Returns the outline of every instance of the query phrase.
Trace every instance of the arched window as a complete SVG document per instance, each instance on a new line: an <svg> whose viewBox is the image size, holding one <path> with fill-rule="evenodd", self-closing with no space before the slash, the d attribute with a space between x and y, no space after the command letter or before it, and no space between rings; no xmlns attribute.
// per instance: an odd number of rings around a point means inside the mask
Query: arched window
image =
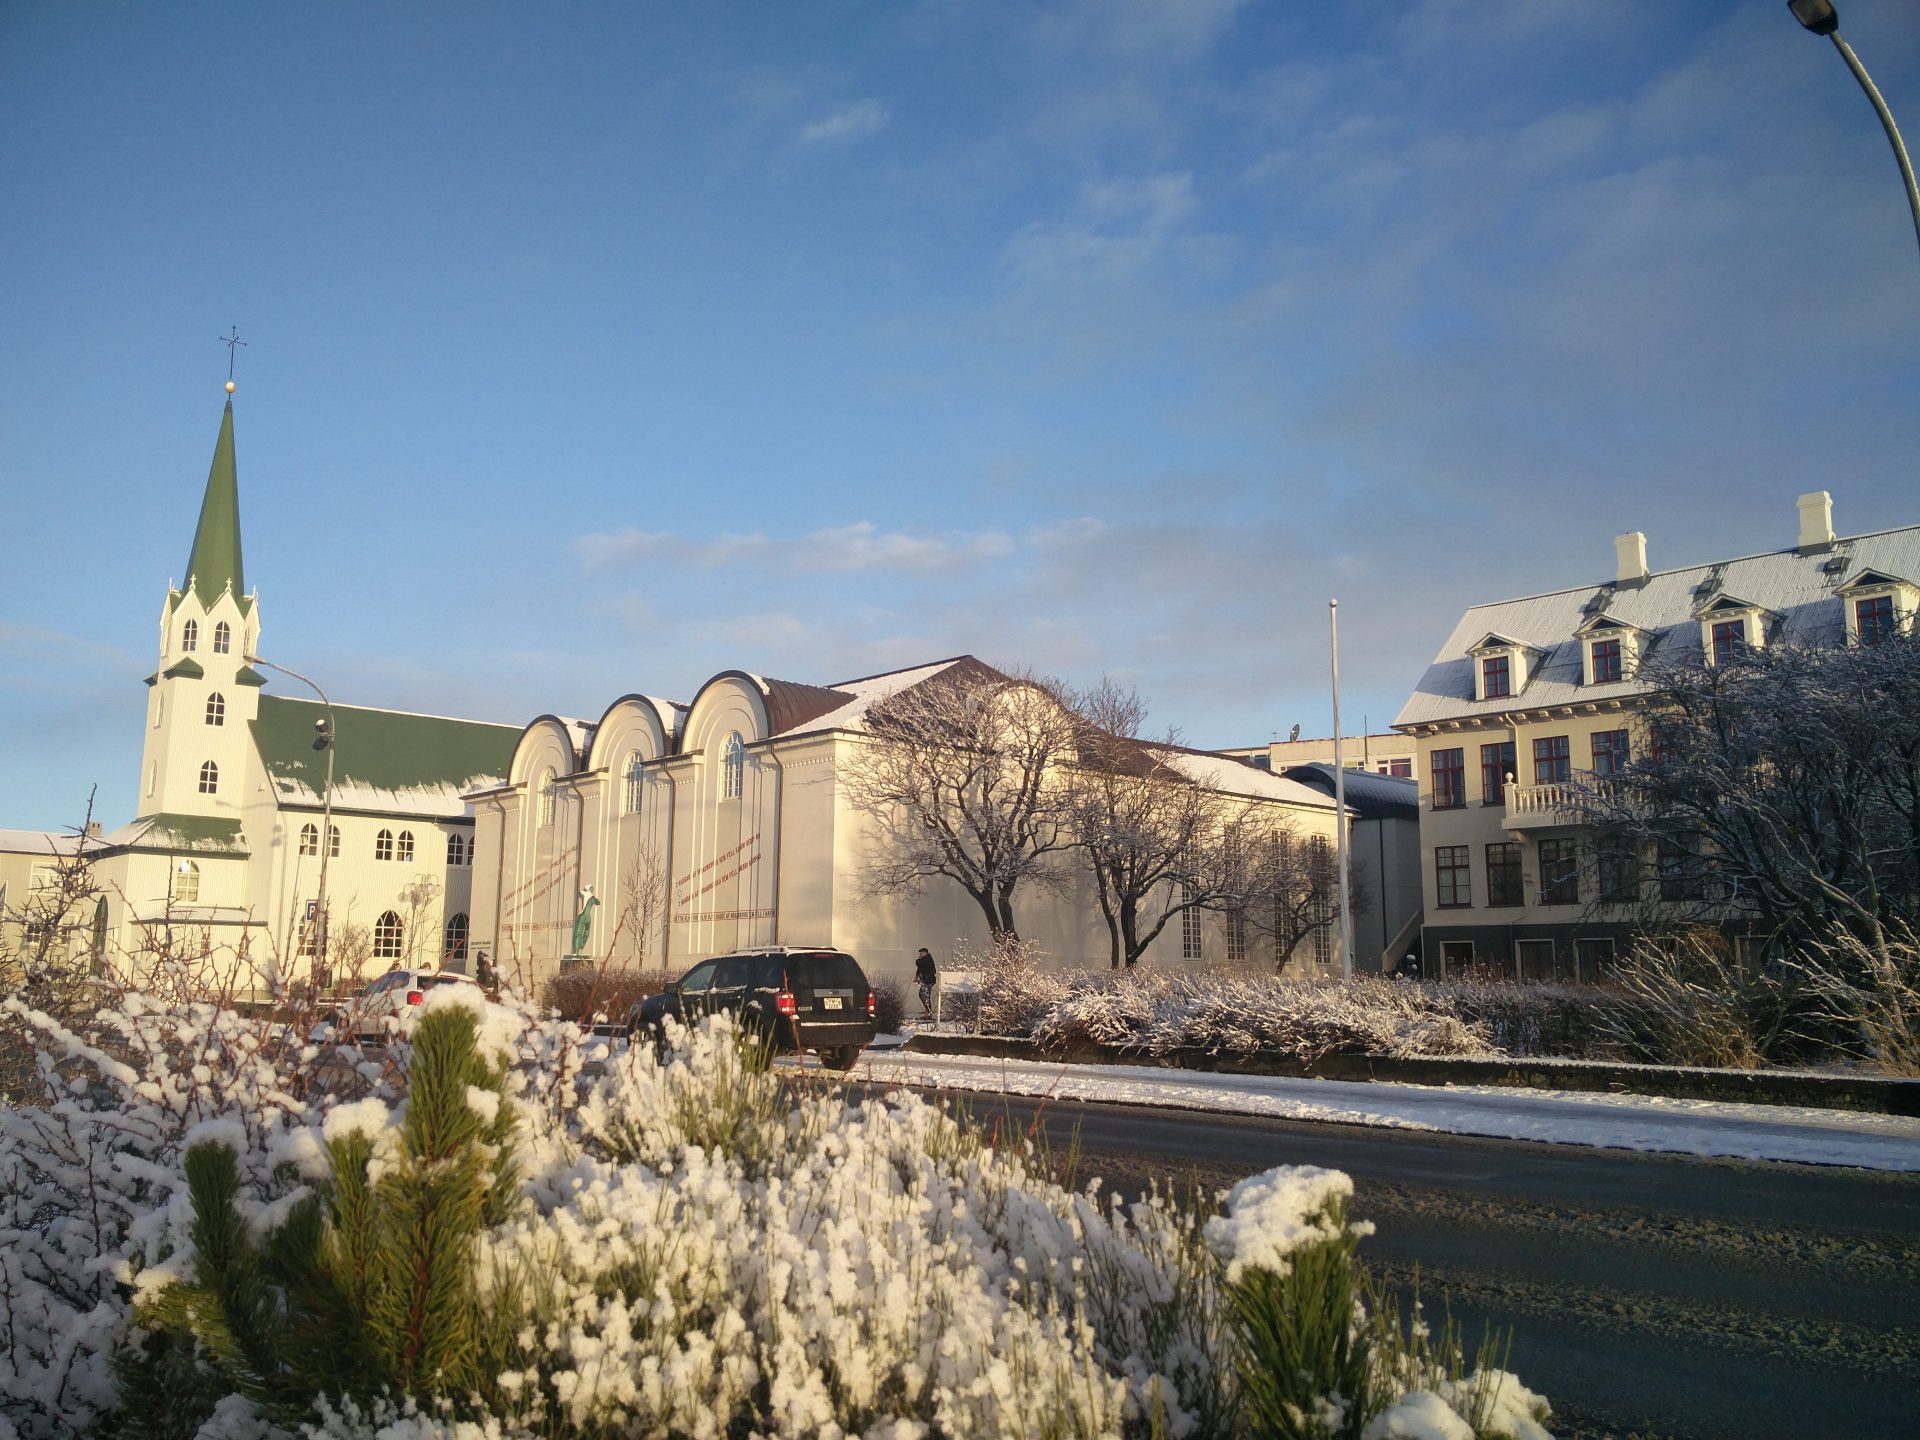
<svg viewBox="0 0 1920 1440"><path fill-rule="evenodd" d="M298 854L302 856L317 856L319 851L319 831L316 825L310 822L303 825L299 833L299 841Z"/></svg>
<svg viewBox="0 0 1920 1440"><path fill-rule="evenodd" d="M341 844L340 827L329 825L329 847L328 852L330 858L339 858Z"/></svg>
<svg viewBox="0 0 1920 1440"><path fill-rule="evenodd" d="M644 762L641 753L636 751L630 755L624 772L625 780L624 811L629 814L637 814L641 808L644 774Z"/></svg>
<svg viewBox="0 0 1920 1440"><path fill-rule="evenodd" d="M216 794L218 787L218 768L215 762L209 760L200 767L198 785L199 794Z"/></svg>
<svg viewBox="0 0 1920 1440"><path fill-rule="evenodd" d="M188 618L183 625L181 647L183 652L192 652L197 649L198 631L197 621Z"/></svg>
<svg viewBox="0 0 1920 1440"><path fill-rule="evenodd" d="M391 861L394 856L394 838L391 831L383 828L376 836L375 849L375 860L380 861Z"/></svg>
<svg viewBox="0 0 1920 1440"><path fill-rule="evenodd" d="M231 631L227 621L216 622L213 634L212 651L217 654L226 654L230 652Z"/></svg>
<svg viewBox="0 0 1920 1440"><path fill-rule="evenodd" d="M223 695L219 692L212 692L207 699L205 713L205 723L210 726L224 726L225 703Z"/></svg>
<svg viewBox="0 0 1920 1440"><path fill-rule="evenodd" d="M449 867L463 866L469 860L464 836L457 832L447 835L447 848L446 861Z"/></svg>
<svg viewBox="0 0 1920 1440"><path fill-rule="evenodd" d="M174 870L173 901L181 903L193 903L198 901L200 890L200 871L197 863L190 860L182 859L177 861Z"/></svg>
<svg viewBox="0 0 1920 1440"><path fill-rule="evenodd" d="M156 692L153 722L153 728L160 728L164 720L165 700L165 692Z"/></svg>
<svg viewBox="0 0 1920 1440"><path fill-rule="evenodd" d="M447 920L444 928L442 965L464 962L467 951L468 929L468 916L463 912L457 912Z"/></svg>
<svg viewBox="0 0 1920 1440"><path fill-rule="evenodd" d="M402 830L396 838L395 859L404 863L410 863L414 858L415 843L412 833L408 830Z"/></svg>
<svg viewBox="0 0 1920 1440"><path fill-rule="evenodd" d="M542 774L539 793L539 825L546 826L553 824L558 785L556 773L550 766Z"/></svg>
<svg viewBox="0 0 1920 1440"><path fill-rule="evenodd" d="M733 731L727 742L724 760L722 799L737 799L742 796L744 784L745 749L741 735Z"/></svg>
<svg viewBox="0 0 1920 1440"><path fill-rule="evenodd" d="M390 910L382 913L374 925L372 956L377 959L397 959L402 955L403 929L401 920L396 912Z"/></svg>

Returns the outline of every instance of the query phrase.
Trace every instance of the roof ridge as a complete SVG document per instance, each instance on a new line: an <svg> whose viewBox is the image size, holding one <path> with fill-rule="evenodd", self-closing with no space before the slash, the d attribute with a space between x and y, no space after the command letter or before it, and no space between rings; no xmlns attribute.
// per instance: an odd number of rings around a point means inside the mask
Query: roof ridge
<svg viewBox="0 0 1920 1440"><path fill-rule="evenodd" d="M1693 571L1703 571L1766 558L1798 553L1798 546L1790 545L1728 558L1706 561L1659 570L1649 571L1643 582ZM1471 604L1468 611L1573 593L1579 591L1613 587L1619 584L1618 579L1592 581ZM1837 536L1821 554L1828 555L1841 546L1903 532L1920 530L1920 524L1889 526L1880 530L1845 536Z"/></svg>
<svg viewBox="0 0 1920 1440"><path fill-rule="evenodd" d="M525 725L511 722L500 722L400 709L392 707L355 704L350 702L332 701L330 705L333 710L353 710L369 713L404 716L453 723L477 725L520 732L525 729ZM262 695L262 701L313 706L317 708L325 708L319 700L295 695ZM580 722L591 724L598 722Z"/></svg>

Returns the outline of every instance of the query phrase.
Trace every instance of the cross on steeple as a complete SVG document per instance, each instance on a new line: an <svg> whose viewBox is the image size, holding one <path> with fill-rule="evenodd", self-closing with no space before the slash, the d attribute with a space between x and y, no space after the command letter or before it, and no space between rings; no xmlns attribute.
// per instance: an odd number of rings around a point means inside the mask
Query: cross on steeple
<svg viewBox="0 0 1920 1440"><path fill-rule="evenodd" d="M245 341L238 339L237 326L231 326L229 336L216 337L229 348L229 384L233 381L236 347L243 348L247 345Z"/></svg>

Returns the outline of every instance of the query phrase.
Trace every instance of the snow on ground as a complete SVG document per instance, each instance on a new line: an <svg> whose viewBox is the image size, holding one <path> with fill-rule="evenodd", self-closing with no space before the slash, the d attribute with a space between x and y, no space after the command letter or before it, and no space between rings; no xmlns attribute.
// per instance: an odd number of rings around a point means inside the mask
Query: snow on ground
<svg viewBox="0 0 1920 1440"><path fill-rule="evenodd" d="M1809 1107L1691 1100L1637 1095L1246 1076L1142 1067L1047 1063L873 1049L863 1055L858 1074L878 1082L1122 1104L1137 1104L1640 1151L1920 1172L1920 1119Z"/></svg>

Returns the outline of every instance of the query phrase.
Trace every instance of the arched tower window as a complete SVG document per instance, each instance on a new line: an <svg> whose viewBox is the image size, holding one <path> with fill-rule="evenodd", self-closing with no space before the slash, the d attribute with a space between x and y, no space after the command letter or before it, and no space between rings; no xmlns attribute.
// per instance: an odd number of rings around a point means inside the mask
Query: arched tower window
<svg viewBox="0 0 1920 1440"><path fill-rule="evenodd" d="M374 926L372 955L378 959L397 959L402 955L403 929L401 919L395 911L389 910L381 914Z"/></svg>
<svg viewBox="0 0 1920 1440"><path fill-rule="evenodd" d="M558 786L556 773L550 766L542 773L539 790L539 825L546 826L553 824Z"/></svg>
<svg viewBox="0 0 1920 1440"><path fill-rule="evenodd" d="M193 903L198 901L200 892L200 871L197 863L186 859L177 860L174 870L173 900L182 903Z"/></svg>
<svg viewBox="0 0 1920 1440"><path fill-rule="evenodd" d="M391 861L394 856L394 837L391 831L383 828L377 833L374 851L376 861Z"/></svg>
<svg viewBox="0 0 1920 1440"><path fill-rule="evenodd" d="M219 692L213 692L208 696L205 712L205 723L210 726L224 726L225 703L223 695Z"/></svg>
<svg viewBox="0 0 1920 1440"><path fill-rule="evenodd" d="M410 863L414 858L415 845L413 836L410 830L402 830L396 838L395 851L395 859L404 863Z"/></svg>
<svg viewBox="0 0 1920 1440"><path fill-rule="evenodd" d="M317 856L319 851L319 832L316 824L309 822L302 826L299 835L298 855L303 856Z"/></svg>
<svg viewBox="0 0 1920 1440"><path fill-rule="evenodd" d="M231 631L228 622L221 621L216 623L213 633L212 649L214 654L226 654L230 652Z"/></svg>
<svg viewBox="0 0 1920 1440"><path fill-rule="evenodd" d="M216 794L218 789L218 768L216 763L210 760L200 766L198 781L198 791L202 794Z"/></svg>
<svg viewBox="0 0 1920 1440"><path fill-rule="evenodd" d="M644 762L640 751L635 751L630 756L625 767L624 810L626 814L637 814L641 808L644 774Z"/></svg>
<svg viewBox="0 0 1920 1440"><path fill-rule="evenodd" d="M444 928L442 965L465 961L466 956L469 924L466 912L457 912L447 920Z"/></svg>
<svg viewBox="0 0 1920 1440"><path fill-rule="evenodd" d="M181 647L183 652L192 652L197 649L198 635L197 620L187 619L183 625Z"/></svg>
<svg viewBox="0 0 1920 1440"><path fill-rule="evenodd" d="M722 799L737 799L742 796L744 785L745 750L741 735L737 731L730 734L725 748Z"/></svg>

